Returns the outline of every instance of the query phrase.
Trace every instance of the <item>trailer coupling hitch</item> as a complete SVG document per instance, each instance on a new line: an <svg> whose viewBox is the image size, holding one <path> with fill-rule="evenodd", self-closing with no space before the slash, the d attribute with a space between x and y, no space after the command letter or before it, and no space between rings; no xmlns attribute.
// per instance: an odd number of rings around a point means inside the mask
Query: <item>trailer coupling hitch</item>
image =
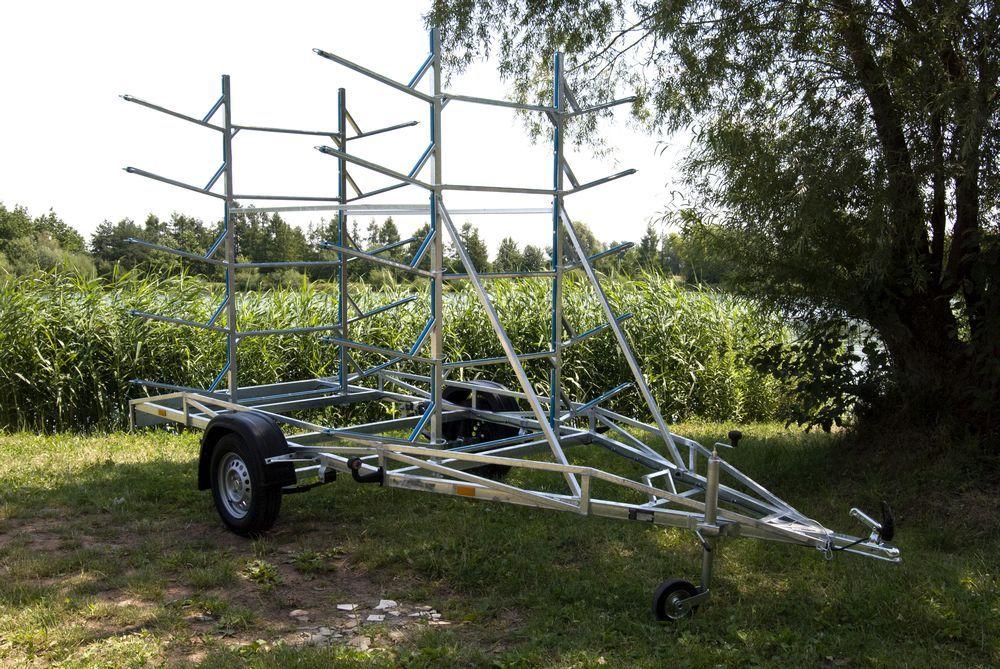
<svg viewBox="0 0 1000 669"><path fill-rule="evenodd" d="M882 500L882 521L880 522L875 520L856 507L850 510L849 515L857 519L871 530L870 541L875 541L879 543L892 541L895 533L895 525L894 516L890 507L886 500Z"/></svg>
<svg viewBox="0 0 1000 669"><path fill-rule="evenodd" d="M358 456L348 460L347 464L355 481L359 483L378 483L381 487L384 482L384 468L380 466L375 471L366 473L361 473L361 469L364 465L363 461Z"/></svg>
<svg viewBox="0 0 1000 669"><path fill-rule="evenodd" d="M729 443L721 442L716 442L714 446L719 447L730 448L736 450L740 441L743 437L743 433L738 430L730 430L728 434Z"/></svg>

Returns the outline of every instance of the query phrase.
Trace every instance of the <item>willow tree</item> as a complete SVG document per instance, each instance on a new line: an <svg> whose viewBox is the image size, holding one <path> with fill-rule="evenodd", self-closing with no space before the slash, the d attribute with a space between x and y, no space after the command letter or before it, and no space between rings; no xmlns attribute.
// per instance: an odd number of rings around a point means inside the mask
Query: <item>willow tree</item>
<svg viewBox="0 0 1000 669"><path fill-rule="evenodd" d="M995 427L1000 405L1000 332L997 180L998 116L998 3L924 0L438 0L429 18L442 29L452 68L486 56L495 57L517 96L540 103L549 97L547 75L554 50L566 53L569 75L581 105L636 91L633 115L650 130L664 135L685 128L695 139L682 167L692 208L714 233L736 286L798 314L836 314L871 325L891 355L894 386L916 411L948 412L981 427ZM577 134L586 138L595 125L578 122Z"/></svg>

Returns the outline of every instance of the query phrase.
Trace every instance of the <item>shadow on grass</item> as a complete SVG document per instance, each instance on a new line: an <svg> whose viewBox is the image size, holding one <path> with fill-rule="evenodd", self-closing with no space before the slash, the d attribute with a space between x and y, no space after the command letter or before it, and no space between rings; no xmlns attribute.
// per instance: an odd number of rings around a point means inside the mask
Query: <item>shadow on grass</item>
<svg viewBox="0 0 1000 669"><path fill-rule="evenodd" d="M694 618L669 627L654 623L648 609L653 588L666 577L696 578L700 552L691 534L628 523L367 486L344 479L306 494L286 497L276 531L259 542L221 541L209 494L194 490L195 460L152 460L141 462L83 461L64 477L24 475L3 492L7 518L0 529L13 535L0 550L8 575L0 584L0 602L5 612L1 636L15 639L15 647L37 649L36 641L16 641L18 629L38 628L46 610L51 624L81 614L78 607L54 603L61 596L113 588L136 591L160 607L169 598L154 578L129 585L135 575L161 570L191 585L199 573L218 598L225 599L234 561L272 555L286 547L344 551L346 568L371 580L386 598L428 600L456 625L450 629L432 628L385 650L363 655L344 648L298 649L260 644L238 649L216 644L201 660L208 666L330 666L471 666L987 666L1000 662L996 541L967 545L957 552L934 539L946 529L902 525L898 537L906 561L897 566L844 555L828 563L817 551L742 540L722 544L711 598ZM845 512L853 502L877 500L899 485L875 471L853 473L834 439L774 432L728 455L732 462L808 514L839 529L851 529ZM146 620L151 634L167 649L180 624L168 608ZM125 617L111 619L122 631L143 625ZM48 548L48 555L24 555L37 544ZM101 573L94 584L78 576Z"/></svg>

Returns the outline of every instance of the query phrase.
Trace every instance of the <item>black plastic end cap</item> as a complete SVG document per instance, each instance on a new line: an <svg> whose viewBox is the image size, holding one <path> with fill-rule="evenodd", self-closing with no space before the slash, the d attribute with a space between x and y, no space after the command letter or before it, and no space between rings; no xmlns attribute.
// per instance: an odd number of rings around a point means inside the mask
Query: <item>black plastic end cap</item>
<svg viewBox="0 0 1000 669"><path fill-rule="evenodd" d="M381 486L384 481L384 469L380 466L376 471L364 474L360 473L363 463L360 458L354 457L347 461L348 467L351 471L352 476L355 481L359 483L377 483Z"/></svg>

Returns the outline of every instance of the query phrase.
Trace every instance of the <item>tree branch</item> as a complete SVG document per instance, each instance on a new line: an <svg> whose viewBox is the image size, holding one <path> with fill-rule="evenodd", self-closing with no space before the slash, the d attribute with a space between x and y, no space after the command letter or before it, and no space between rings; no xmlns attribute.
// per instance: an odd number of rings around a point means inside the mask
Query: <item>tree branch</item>
<svg viewBox="0 0 1000 669"><path fill-rule="evenodd" d="M902 255L911 250L919 257L928 256L928 242L920 190L913 168L909 147L905 136L902 116L895 102L887 80L870 47L859 19L860 12L853 0L833 0L838 12L834 17L835 27L843 40L859 81L871 107L877 135L885 157L895 232L893 240L897 261L906 262Z"/></svg>
<svg viewBox="0 0 1000 669"><path fill-rule="evenodd" d="M597 52L593 54L584 61L567 70L567 74L571 73L577 70L585 67L608 52L616 42L627 34L633 31L641 25L653 18L653 15L648 15L627 28L621 30L602 48Z"/></svg>
<svg viewBox="0 0 1000 669"><path fill-rule="evenodd" d="M952 41L948 40L941 52L941 59L950 84L955 92L955 122L956 156L959 168L955 177L955 220L945 279L945 284L953 289L966 284L973 261L979 252L980 211L979 207L980 191L979 183L981 162L981 147L985 109L982 96L970 79L968 66L958 53Z"/></svg>
<svg viewBox="0 0 1000 669"><path fill-rule="evenodd" d="M946 216L945 172L943 126L940 112L936 112L931 121L931 142L933 154L932 191L932 208L930 220L931 236L931 256L932 270L935 281L939 284L943 273Z"/></svg>

